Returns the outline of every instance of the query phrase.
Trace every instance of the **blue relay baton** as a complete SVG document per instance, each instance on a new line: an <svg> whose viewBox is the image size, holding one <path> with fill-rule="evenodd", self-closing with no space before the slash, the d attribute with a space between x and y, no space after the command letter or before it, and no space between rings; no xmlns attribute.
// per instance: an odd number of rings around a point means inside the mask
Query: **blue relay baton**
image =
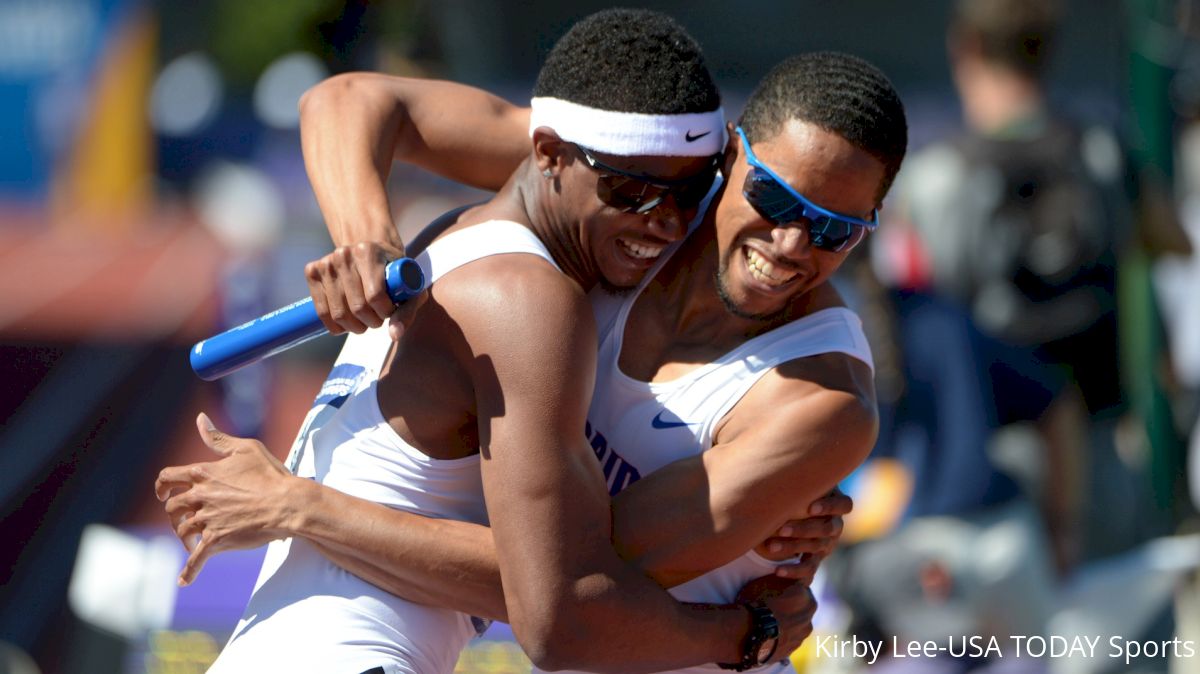
<svg viewBox="0 0 1200 674"><path fill-rule="evenodd" d="M310 296L195 344L190 351L190 366L200 378L211 381L327 333L317 314ZM385 280L389 297L398 304L421 292L425 285L425 277L418 263L410 258L402 258L388 263L385 270Z"/></svg>

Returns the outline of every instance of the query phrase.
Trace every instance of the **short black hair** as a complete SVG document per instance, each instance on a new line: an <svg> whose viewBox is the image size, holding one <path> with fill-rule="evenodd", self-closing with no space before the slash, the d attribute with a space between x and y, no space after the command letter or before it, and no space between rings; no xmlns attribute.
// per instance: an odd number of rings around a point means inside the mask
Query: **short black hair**
<svg viewBox="0 0 1200 674"><path fill-rule="evenodd" d="M687 31L672 18L659 12L641 9L611 9L592 14L579 21L555 44L539 74L533 92L534 97L553 97L604 110L653 114L681 114L713 111L720 107L720 95L697 43Z"/></svg>
<svg viewBox="0 0 1200 674"><path fill-rule="evenodd" d="M878 197L881 201L889 190L907 149L907 123L903 105L897 92L882 71L863 59L841 52L813 52L790 57L773 68L761 81L750 97L739 123L751 142L772 139L793 119L812 124L838 135L881 161L886 169Z"/></svg>
<svg viewBox="0 0 1200 674"><path fill-rule="evenodd" d="M959 0L954 6L950 23L951 35L959 39L972 38L976 40L982 57L988 61L1039 80L1046 71L1049 52L1060 22L1061 10L1058 2L1053 0Z"/></svg>

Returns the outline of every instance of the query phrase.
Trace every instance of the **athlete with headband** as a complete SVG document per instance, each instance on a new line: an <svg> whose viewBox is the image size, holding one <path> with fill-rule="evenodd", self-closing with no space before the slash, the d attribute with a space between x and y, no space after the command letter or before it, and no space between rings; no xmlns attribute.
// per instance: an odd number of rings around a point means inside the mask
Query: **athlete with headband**
<svg viewBox="0 0 1200 674"><path fill-rule="evenodd" d="M496 615L490 591L504 583L500 605L525 651L542 667L576 666L608 671L653 671L714 662L739 663L751 634L795 648L808 632L814 604L807 587L770 575L738 592L739 602L681 604L612 549L609 496L593 452L583 437L597 351L595 322L584 291L599 283L623 288L639 283L667 247L682 237L716 174L725 129L717 92L691 37L665 16L640 10L597 14L574 27L552 51L535 87L538 120L525 158L494 199L468 211L420 256L432 288L412 327L397 346L382 329L348 338L331 380L291 456L299 479L283 492L225 493L226 498L265 497L275 500L288 526L315 523L284 502L296 496L319 511L343 512L340 502L354 495L380 511L402 510L433 517L433 537L464 558L470 572L445 566L439 583L487 587L455 611L404 601L359 578L373 578L369 570L342 568L321 554L338 554L340 544L303 538L272 542L247 611L211 672L450 672L475 628L469 614ZM184 539L202 534L196 552L212 544L217 525L192 488L168 501ZM160 476L160 495L207 475L200 467ZM457 524L491 522L486 546L455 533ZM351 518L337 528L372 527L368 519ZM423 563L439 565L440 554L422 550ZM579 115L604 125L598 134ZM205 437L222 447L219 432Z"/></svg>
<svg viewBox="0 0 1200 674"><path fill-rule="evenodd" d="M764 567L765 559L744 551L773 533L786 513L800 510L863 459L873 442L875 417L869 360L857 323L826 281L870 225L905 152L904 110L886 77L859 59L838 54L812 54L787 60L767 76L750 99L726 169L732 186L701 227L633 294L622 300L593 293L602 339L596 393L586 430L614 491L641 477L613 499L614 540L623 556L636 560L649 574L680 597L731 597L744 574ZM180 527L181 537L204 530L214 550L243 546L253 537L298 536L313 542L346 569L411 599L502 618L506 607L494 570L505 551L466 524L428 520L354 499L302 490L255 442L219 436L213 443L231 456L204 467L205 477L191 480L182 468L163 475L192 487L195 495L167 502L172 514L206 513L208 526ZM387 213L386 202L355 199L377 188L336 182L330 173L357 180L370 173L381 186L392 147L398 156L487 187L501 167L515 164L511 144L527 130L529 114L475 90L448 84L362 76L331 81L321 98L344 105L323 108L316 123L311 98L304 115L306 153L316 191L336 197L321 204L338 243L359 240L394 241L394 231L364 227L372 211ZM756 624L736 666L744 667L776 657ZM340 161L314 162L313 147L338 142ZM622 652L624 671L646 669L637 650ZM378 326L385 314L371 315L369 307L356 313L357 320ZM263 498L230 498L230 485L246 488ZM184 574L194 574L208 553L193 555ZM590 643L606 649L605 636L589 629ZM772 538L755 550L768 555L781 540ZM338 264L371 257L344 255ZM469 139L459 124L471 120ZM342 303L356 291L341 290Z"/></svg>

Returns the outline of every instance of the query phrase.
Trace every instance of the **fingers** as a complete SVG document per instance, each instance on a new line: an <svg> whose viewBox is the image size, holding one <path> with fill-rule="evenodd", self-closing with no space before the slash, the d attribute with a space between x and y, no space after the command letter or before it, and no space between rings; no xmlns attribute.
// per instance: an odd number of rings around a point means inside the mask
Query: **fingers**
<svg viewBox="0 0 1200 674"><path fill-rule="evenodd" d="M177 492L190 488L192 484L187 478L187 467L168 467L160 471L155 483L155 494L159 501L165 501Z"/></svg>
<svg viewBox="0 0 1200 674"><path fill-rule="evenodd" d="M257 440L230 435L219 430L206 414L200 412L196 421L198 431L205 444L223 457L229 457L237 453L240 448L243 454L248 450L256 449L270 457L270 452ZM164 469L160 474L160 479L166 476L177 481L185 481L192 483L208 479L217 467L223 466L226 462L219 461L211 463L193 464L188 466ZM282 466L272 455L272 463Z"/></svg>
<svg viewBox="0 0 1200 674"><path fill-rule="evenodd" d="M424 291L396 306L388 321L390 336L394 342L400 339L415 316L416 312L428 298L428 292Z"/></svg>
<svg viewBox="0 0 1200 674"><path fill-rule="evenodd" d="M840 516L832 517L812 517L800 520L792 520L787 522L777 530L775 537L783 539L807 539L826 538L837 539L841 534L844 527L844 522Z"/></svg>
<svg viewBox="0 0 1200 674"><path fill-rule="evenodd" d="M209 557L217 551L210 539L202 536L191 552L182 569L178 579L178 586L183 587L191 584L199 574Z"/></svg>
<svg viewBox="0 0 1200 674"><path fill-rule="evenodd" d="M183 544L186 550L190 552L194 551L203 536L204 530L204 523L197 514L189 512L183 514L175 528L176 535Z"/></svg>
<svg viewBox="0 0 1200 674"><path fill-rule="evenodd" d="M362 284L362 293L365 304L356 315L359 319L373 327L381 326L393 313L396 307L388 293L385 281L386 266L389 261L400 256L390 254L382 248L361 242L351 249L355 267Z"/></svg>
<svg viewBox="0 0 1200 674"><path fill-rule="evenodd" d="M340 325L332 319L328 301L326 297L324 282L324 274L320 266L321 260L306 263L304 271L305 278L313 303L314 309L326 330L331 334L336 336L344 332Z"/></svg>
<svg viewBox="0 0 1200 674"><path fill-rule="evenodd" d="M361 320L356 312L361 312L366 303L364 299L361 276L342 248L324 259L328 261L321 280L331 320L339 326L342 332L363 333L370 324Z"/></svg>
<svg viewBox="0 0 1200 674"><path fill-rule="evenodd" d="M793 583L779 596L765 600L780 622L781 636L780 646L787 646L783 653L790 653L811 634L812 628L811 622L816 613L817 603L809 587L805 584Z"/></svg>
<svg viewBox="0 0 1200 674"><path fill-rule="evenodd" d="M815 501L810 505L809 512L809 516L840 516L848 514L852 511L853 505L853 500L836 488L825 496Z"/></svg>
<svg viewBox="0 0 1200 674"><path fill-rule="evenodd" d="M160 501L166 501L178 492L186 492L198 483L208 480L210 476L207 464L191 464L186 466L170 467L162 469L156 481L155 488L156 495ZM224 450L213 448L220 452Z"/></svg>
<svg viewBox="0 0 1200 674"><path fill-rule="evenodd" d="M797 581L806 585L811 585L814 578L820 562L824 558L819 555L803 555L798 563L781 565L776 568L775 575L779 577Z"/></svg>
<svg viewBox="0 0 1200 674"><path fill-rule="evenodd" d="M207 446L223 456L228 456L233 450L233 441L239 440L220 431L206 414L202 412L196 417L196 425L201 438Z"/></svg>
<svg viewBox="0 0 1200 674"><path fill-rule="evenodd" d="M384 278L386 263L403 253L401 249L372 242L361 242L353 245L340 247L324 257L305 266L305 276L317 313L325 327L334 335L346 332L361 333L367 329L382 326L393 312L394 304L388 294Z"/></svg>
<svg viewBox="0 0 1200 674"><path fill-rule="evenodd" d="M829 538L771 538L766 541L766 546L768 553L763 556L774 561L781 561L796 558L803 554L821 554L826 555L831 552L835 544L835 539Z"/></svg>
<svg viewBox="0 0 1200 674"><path fill-rule="evenodd" d="M194 512L200 505L200 499L192 493L186 491L178 495L173 496L166 501L164 505L164 509L173 524L179 522L184 515Z"/></svg>

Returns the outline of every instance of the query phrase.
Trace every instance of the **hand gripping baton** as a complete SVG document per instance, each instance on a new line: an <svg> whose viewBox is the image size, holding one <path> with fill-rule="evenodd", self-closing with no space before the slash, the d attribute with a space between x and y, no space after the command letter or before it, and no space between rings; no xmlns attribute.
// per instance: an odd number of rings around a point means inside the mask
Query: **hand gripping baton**
<svg viewBox="0 0 1200 674"><path fill-rule="evenodd" d="M303 299L195 344L190 351L190 366L200 378L211 381L309 340L328 333L315 311L311 296ZM424 275L418 263L410 258L403 258L390 262L385 268L385 280L389 297L398 304L421 292L425 285Z"/></svg>

